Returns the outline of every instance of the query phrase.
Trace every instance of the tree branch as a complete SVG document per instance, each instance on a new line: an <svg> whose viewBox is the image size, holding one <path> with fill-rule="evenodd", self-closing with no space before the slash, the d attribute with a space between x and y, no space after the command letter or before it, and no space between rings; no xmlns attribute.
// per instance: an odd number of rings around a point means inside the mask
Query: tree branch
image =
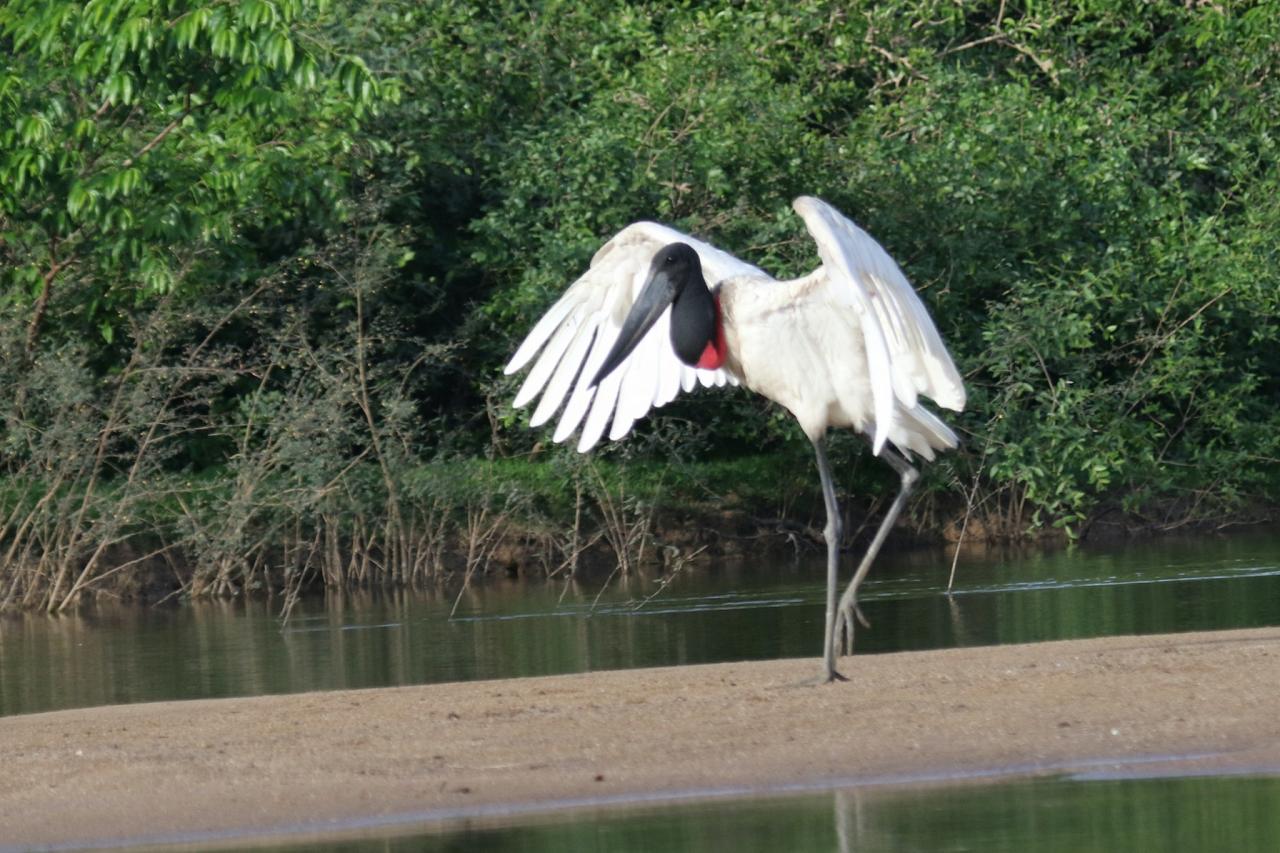
<svg viewBox="0 0 1280 853"><path fill-rule="evenodd" d="M171 132L177 128L186 117L190 114L190 110L185 110L183 114L173 120L154 137L149 141L137 152L123 162L122 166L126 168L130 167L139 159L160 144Z"/></svg>
<svg viewBox="0 0 1280 853"><path fill-rule="evenodd" d="M42 287L34 307L34 311L28 326L25 347L25 352L28 359L33 356L50 298L53 282L60 271L64 268L65 264L57 259L58 238L55 236L50 238L49 249L51 265L42 277Z"/></svg>

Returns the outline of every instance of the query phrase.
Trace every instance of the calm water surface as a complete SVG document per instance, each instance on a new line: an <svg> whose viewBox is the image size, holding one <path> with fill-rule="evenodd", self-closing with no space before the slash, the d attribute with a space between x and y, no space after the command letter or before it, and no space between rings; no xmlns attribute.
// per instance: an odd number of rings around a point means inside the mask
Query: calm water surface
<svg viewBox="0 0 1280 853"><path fill-rule="evenodd" d="M824 567L818 554L809 559L726 565L681 574L665 585L639 577L601 589L601 580L556 584L500 582L467 591L451 619L452 596L427 593L361 594L307 600L285 625L270 602L224 602L164 608L96 607L54 618L18 615L0 620L0 715L98 704L395 685L657 665L800 656L817 656L821 635ZM358 851L441 850L544 851L957 851L1280 850L1280 778L1107 778L1104 768L1075 777L909 789L874 787L645 805L599 805L544 815L516 815L447 823L325 827L326 834L267 849ZM1171 540L1049 553L971 554L960 560L954 596L944 595L950 561L937 552L886 553L864 588L864 610L874 626L858 635L861 653L1124 634L1280 625L1280 531L1226 537ZM204 839L180 849L235 845L234 839Z"/></svg>
<svg viewBox="0 0 1280 853"><path fill-rule="evenodd" d="M731 851L735 853L929 851L976 851L980 853L1108 853L1112 851L1179 851L1183 853L1242 853L1280 850L1280 780L1272 778L1197 777L1093 780L1043 778L996 784L960 784L939 788L857 788L759 798L605 809L586 808L558 814L462 822L426 828L373 829L345 837L250 848L286 852L317 850L366 853L377 851L502 851L506 853L587 853L591 851Z"/></svg>
<svg viewBox="0 0 1280 853"><path fill-rule="evenodd" d="M31 615L0 618L0 715L100 704L397 685L659 665L819 655L825 575L822 559L818 556L688 570L660 589L655 579L616 580L601 592L603 579L570 583L497 582L467 591L451 619L452 595L425 593L361 594L303 601L286 625L278 617L279 603L234 601L161 608L95 607L56 618ZM954 597L944 595L950 559L933 551L884 554L864 587L863 608L873 627L858 634L861 653L1110 635L1280 625L1280 530L1225 537L1150 541L1103 549L1085 547L1052 553L972 554L960 560Z"/></svg>

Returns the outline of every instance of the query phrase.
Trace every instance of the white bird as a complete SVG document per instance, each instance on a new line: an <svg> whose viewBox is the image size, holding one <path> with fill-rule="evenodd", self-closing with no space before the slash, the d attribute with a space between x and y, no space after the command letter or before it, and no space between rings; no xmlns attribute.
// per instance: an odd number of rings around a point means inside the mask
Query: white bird
<svg viewBox="0 0 1280 853"><path fill-rule="evenodd" d="M741 384L789 409L814 446L827 514L828 569L823 661L825 680L842 679L835 664L840 634L851 650L858 589L919 474L909 461L913 453L931 461L935 451L957 447L956 434L920 403L923 395L956 412L966 404L963 383L925 307L896 263L872 237L820 198L799 197L793 204L817 245L822 265L803 278L782 282L716 248L663 225L643 221L625 227L596 253L589 268L536 324L504 368L507 375L522 369L541 351L513 403L518 409L542 394L529 423L536 428L564 408L552 438L562 442L581 425L578 451L587 452L606 432L612 441L624 437L638 418L697 385ZM827 429L848 426L868 436L873 450L900 474L901 488L838 604L836 599L841 521L824 439Z"/></svg>

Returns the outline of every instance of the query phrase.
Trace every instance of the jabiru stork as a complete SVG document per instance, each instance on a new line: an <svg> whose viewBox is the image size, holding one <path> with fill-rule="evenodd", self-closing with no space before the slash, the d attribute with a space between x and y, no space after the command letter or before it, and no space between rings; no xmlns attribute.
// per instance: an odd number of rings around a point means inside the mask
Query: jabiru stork
<svg viewBox="0 0 1280 853"><path fill-rule="evenodd" d="M552 438L563 442L581 425L578 451L587 452L606 432L611 441L624 437L638 418L697 386L743 385L790 410L814 447L826 510L827 580L823 662L825 681L845 678L835 669L840 635L851 652L855 616L866 624L857 606L857 591L919 477L911 455L933 460L935 451L957 447L955 433L921 403L922 395L955 412L966 404L963 383L927 309L895 262L871 236L818 197L799 197L792 203L817 245L822 264L805 277L783 282L715 247L659 223L639 222L627 226L596 252L589 268L535 324L504 369L508 375L521 369L540 353L512 404L519 409L542 394L529 424L539 427L564 406ZM847 588L836 602L841 520L824 438L828 428L849 427L868 436L874 454L884 459L900 477L900 488Z"/></svg>

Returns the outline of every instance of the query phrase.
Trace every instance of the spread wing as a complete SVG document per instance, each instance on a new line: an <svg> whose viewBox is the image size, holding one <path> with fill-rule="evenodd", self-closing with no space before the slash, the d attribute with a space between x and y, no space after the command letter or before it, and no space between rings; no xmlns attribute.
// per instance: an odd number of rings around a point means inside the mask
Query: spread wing
<svg viewBox="0 0 1280 853"><path fill-rule="evenodd" d="M814 197L802 196L794 201L793 208L803 218L822 259L831 298L855 308L865 343L875 410L874 453L879 453L894 423L895 401L908 411L916 408L918 394L928 396L944 407L958 411L964 408L966 396L962 380L923 302L892 258L872 237L831 206Z"/></svg>
<svg viewBox="0 0 1280 853"><path fill-rule="evenodd" d="M670 243L684 242L696 250L709 285L740 275L765 276L761 271L712 246L657 223L640 222L623 229L596 253L589 268L534 326L503 371L511 375L538 356L512 405L521 408L542 394L529 423L539 427L565 405L552 439L561 443L582 423L578 451L585 452L597 443L609 425L608 437L613 441L627 434L636 420L699 384L706 386L738 383L725 369L705 370L685 366L676 356L670 342L670 307L623 362L595 388L587 387L616 340L627 315L642 288L655 253Z"/></svg>

